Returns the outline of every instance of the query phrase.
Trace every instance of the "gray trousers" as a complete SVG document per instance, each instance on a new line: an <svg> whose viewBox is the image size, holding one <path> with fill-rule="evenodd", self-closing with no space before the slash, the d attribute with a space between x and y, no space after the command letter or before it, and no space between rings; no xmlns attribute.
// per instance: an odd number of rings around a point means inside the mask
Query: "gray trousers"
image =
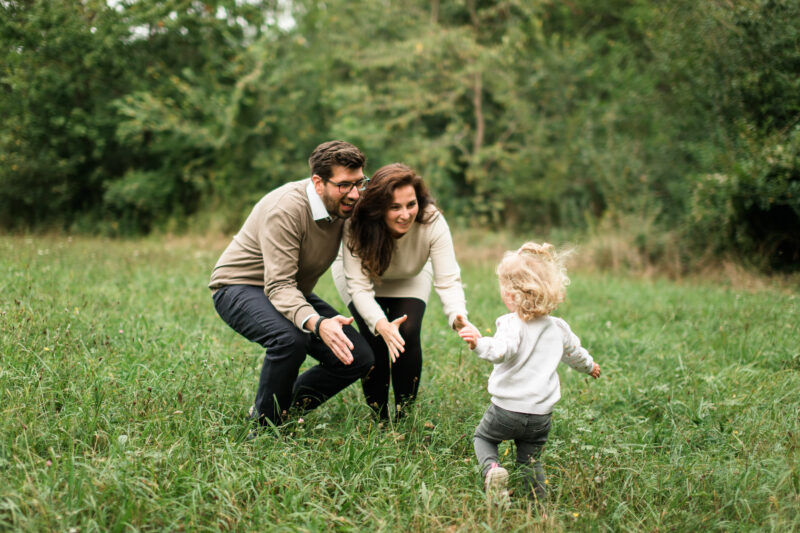
<svg viewBox="0 0 800 533"><path fill-rule="evenodd" d="M543 468L538 459L547 440L551 424L551 414L537 415L508 411L491 403L476 430L473 438L474 446L481 472L485 476L492 463L498 463L498 444L503 441L513 440L516 446L516 462L523 470L526 489L534 492L539 499L545 496L545 478Z"/></svg>

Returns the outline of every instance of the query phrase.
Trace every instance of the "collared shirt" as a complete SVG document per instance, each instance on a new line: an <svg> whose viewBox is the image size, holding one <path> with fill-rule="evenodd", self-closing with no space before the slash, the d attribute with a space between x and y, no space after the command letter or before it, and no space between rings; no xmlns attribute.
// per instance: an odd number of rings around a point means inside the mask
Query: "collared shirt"
<svg viewBox="0 0 800 533"><path fill-rule="evenodd" d="M308 198L312 214L314 221L318 221L322 220L329 221L332 219L325 206L323 201L316 191L312 177L306 188L306 194ZM306 327L305 325L309 319L317 313L311 313L302 320L303 328L301 328L310 333L312 330Z"/></svg>
<svg viewBox="0 0 800 533"><path fill-rule="evenodd" d="M330 221L331 217L326 208L322 200L315 190L313 179L313 177L309 182L306 188L306 194L308 198L312 213L312 215L315 221L324 220Z"/></svg>

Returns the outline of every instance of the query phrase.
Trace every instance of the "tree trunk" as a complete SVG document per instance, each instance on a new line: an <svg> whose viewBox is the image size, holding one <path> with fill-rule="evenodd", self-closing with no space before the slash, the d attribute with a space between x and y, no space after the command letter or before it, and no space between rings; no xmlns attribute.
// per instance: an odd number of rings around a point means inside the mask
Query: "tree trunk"
<svg viewBox="0 0 800 533"><path fill-rule="evenodd" d="M477 158L479 150L482 148L484 137L485 123L482 108L482 74L478 69L474 74L473 97L473 101L475 121L475 134L473 144L473 158Z"/></svg>
<svg viewBox="0 0 800 533"><path fill-rule="evenodd" d="M476 65L473 82L473 103L475 123L475 133L473 141L473 147L472 158L476 159L479 151L482 147L484 139L485 123L482 108L482 73ZM475 41L478 42L479 22L477 13L475 0L468 0L467 4L475 35Z"/></svg>

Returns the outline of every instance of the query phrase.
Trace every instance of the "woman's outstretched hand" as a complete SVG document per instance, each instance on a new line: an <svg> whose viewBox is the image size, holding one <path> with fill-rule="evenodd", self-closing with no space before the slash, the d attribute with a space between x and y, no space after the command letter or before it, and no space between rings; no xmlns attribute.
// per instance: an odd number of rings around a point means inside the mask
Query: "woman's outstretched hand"
<svg viewBox="0 0 800 533"><path fill-rule="evenodd" d="M452 326L454 330L459 331L468 325L471 326L471 325L465 316L458 314L455 318Z"/></svg>
<svg viewBox="0 0 800 533"><path fill-rule="evenodd" d="M399 326L407 319L407 315L404 315L390 322L386 318L381 318L376 325L376 331L380 334L387 346L391 359L393 364L404 350L405 342L399 331Z"/></svg>

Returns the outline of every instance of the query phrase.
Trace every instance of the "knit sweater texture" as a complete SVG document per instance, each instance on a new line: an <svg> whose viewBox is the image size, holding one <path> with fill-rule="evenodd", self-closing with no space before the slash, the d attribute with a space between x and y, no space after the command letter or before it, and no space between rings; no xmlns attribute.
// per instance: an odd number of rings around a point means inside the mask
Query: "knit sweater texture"
<svg viewBox="0 0 800 533"><path fill-rule="evenodd" d="M308 195L313 193L308 191L310 178L285 184L265 195L255 206L214 267L209 285L213 291L227 285L242 284L263 287L266 295L277 310L301 330L305 319L316 313L305 297L311 293L317 282L335 259L341 240L344 220L339 218L314 219Z"/></svg>
<svg viewBox="0 0 800 533"><path fill-rule="evenodd" d="M361 260L348 249L349 222L345 224L345 233L342 248L331 269L336 288L347 306L352 301L370 329L374 334L377 322L386 316L374 297L412 297L427 302L432 283L443 305L443 309L451 327L457 315L467 316L466 303L458 264L456 260L451 234L444 216L434 207L430 206L428 215L431 219L429 223L423 224L414 222L408 232L395 241L395 247L389 267L374 283L362 269Z"/></svg>
<svg viewBox="0 0 800 533"><path fill-rule="evenodd" d="M515 312L497 318L495 336L479 338L474 352L481 358L494 363L494 369L489 378L488 389L493 403L506 410L531 414L549 414L560 397L560 383L557 371L559 360L582 373L590 373L594 363L592 356L581 346L580 341L563 319L547 316L530 321L523 321Z"/></svg>

